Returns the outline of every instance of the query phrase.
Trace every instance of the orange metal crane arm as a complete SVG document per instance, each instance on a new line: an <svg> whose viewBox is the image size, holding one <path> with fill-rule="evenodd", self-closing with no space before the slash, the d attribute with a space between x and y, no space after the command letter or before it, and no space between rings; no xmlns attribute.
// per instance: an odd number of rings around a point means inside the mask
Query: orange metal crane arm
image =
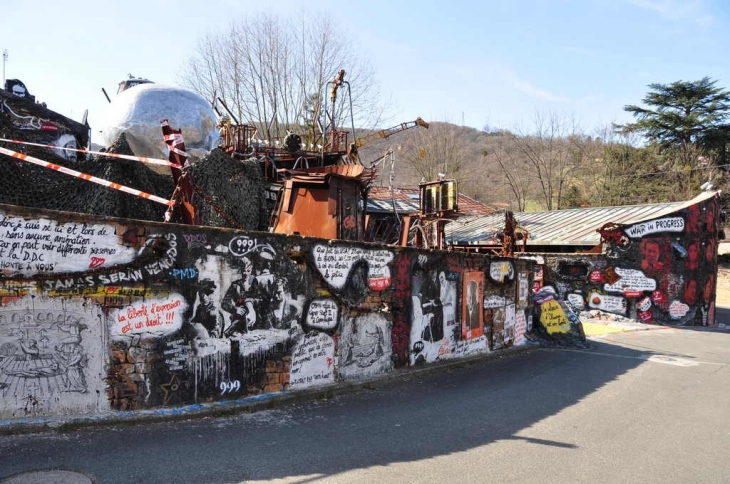
<svg viewBox="0 0 730 484"><path fill-rule="evenodd" d="M359 148L379 138L386 139L395 134L417 126L419 126L428 129L430 125L419 117L414 121L402 123L393 127L377 131L371 133L355 140L355 145Z"/></svg>

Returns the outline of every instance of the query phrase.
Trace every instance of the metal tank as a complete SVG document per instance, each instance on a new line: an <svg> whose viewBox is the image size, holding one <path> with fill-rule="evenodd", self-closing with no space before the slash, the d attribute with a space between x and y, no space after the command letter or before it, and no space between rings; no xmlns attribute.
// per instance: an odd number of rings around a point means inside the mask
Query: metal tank
<svg viewBox="0 0 730 484"><path fill-rule="evenodd" d="M107 111L103 131L103 140L106 147L112 145L122 133L126 133L126 138L135 155L158 158L167 158L168 152L162 136L160 121L167 119L173 128L182 130L187 151L195 157L202 157L219 144L216 115L208 102L196 93L180 88L158 84L148 83L134 86L119 93L112 101Z"/></svg>

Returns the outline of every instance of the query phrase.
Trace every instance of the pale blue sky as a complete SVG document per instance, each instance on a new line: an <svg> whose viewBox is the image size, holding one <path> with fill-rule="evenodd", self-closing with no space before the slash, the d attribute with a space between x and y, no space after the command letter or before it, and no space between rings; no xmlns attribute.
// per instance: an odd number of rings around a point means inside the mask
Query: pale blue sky
<svg viewBox="0 0 730 484"><path fill-rule="evenodd" d="M390 99L391 125L420 116L429 121L443 120L479 128L488 126L506 128L529 124L536 110L552 110L572 115L588 128L629 120L622 106L639 103L649 84L714 77L721 87L730 88L730 70L727 53L730 37L730 3L725 0L621 0L529 1L487 0L480 1L376 0L357 2L321 0L240 1L228 0L149 0L143 1L65 0L33 0L3 4L0 48L10 52L4 75L24 80L30 92L53 109L79 120L85 108L97 142L106 103L101 88L114 95L117 83L129 73L172 85L200 36L226 28L230 20L261 10L285 15L305 10L311 14L327 14L346 32L360 56L371 61L384 98Z"/></svg>

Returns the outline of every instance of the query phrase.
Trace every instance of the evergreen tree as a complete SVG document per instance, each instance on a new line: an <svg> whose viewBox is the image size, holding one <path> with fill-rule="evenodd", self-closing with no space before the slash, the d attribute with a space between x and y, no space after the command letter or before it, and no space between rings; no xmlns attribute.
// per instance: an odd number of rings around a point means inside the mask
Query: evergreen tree
<svg viewBox="0 0 730 484"><path fill-rule="evenodd" d="M724 134L728 127L726 123L730 112L730 93L715 86L716 82L707 77L697 81L679 81L669 84L652 83L648 86L651 90L642 101L648 108L628 104L624 109L633 114L637 121L619 127L623 133L640 132L651 142L658 144L662 148L680 148L692 145L698 148L717 148L717 140L727 138Z"/></svg>

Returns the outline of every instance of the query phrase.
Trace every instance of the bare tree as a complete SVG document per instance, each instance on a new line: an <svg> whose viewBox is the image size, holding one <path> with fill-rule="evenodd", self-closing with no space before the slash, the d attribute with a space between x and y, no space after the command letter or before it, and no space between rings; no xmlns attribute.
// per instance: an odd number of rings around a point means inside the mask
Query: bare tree
<svg viewBox="0 0 730 484"><path fill-rule="evenodd" d="M409 143L405 146L401 158L425 181L432 181L441 176L454 179L461 183L464 175L462 168L465 162L472 154L468 147L464 134L464 130L457 126L446 123L431 123L429 130L417 130Z"/></svg>
<svg viewBox="0 0 730 484"><path fill-rule="evenodd" d="M507 187L512 202L511 204L516 211L521 212L525 211L528 198L532 195L533 180L529 173L525 158L516 148L513 140L514 134L503 132L490 137L488 147L483 150L483 154L486 158L486 164L498 169L498 173L493 176L491 186L487 187L494 197L494 191L499 191L503 187Z"/></svg>
<svg viewBox="0 0 730 484"><path fill-rule="evenodd" d="M534 125L530 130L518 129L516 134L511 140L515 150L521 153L525 158L529 175L533 177L539 188L537 195L542 202L546 210L559 209L566 190L582 165L585 152L585 137L581 132L574 120L554 112L544 113L536 112L534 119Z"/></svg>
<svg viewBox="0 0 730 484"><path fill-rule="evenodd" d="M338 31L327 17L286 19L267 14L259 14L243 18L220 33L211 33L199 39L196 51L189 60L182 74L183 82L189 87L211 101L218 97L222 98L239 120L262 128L266 137L282 136L289 130L318 127L330 96L324 92L328 84L340 70L345 69L347 85L340 88L335 114L335 124L339 127L351 128L349 120L352 110L358 127L371 128L379 123L383 114L379 93L372 69L366 61L361 60L346 37ZM351 106L349 93L344 90L351 86Z"/></svg>

